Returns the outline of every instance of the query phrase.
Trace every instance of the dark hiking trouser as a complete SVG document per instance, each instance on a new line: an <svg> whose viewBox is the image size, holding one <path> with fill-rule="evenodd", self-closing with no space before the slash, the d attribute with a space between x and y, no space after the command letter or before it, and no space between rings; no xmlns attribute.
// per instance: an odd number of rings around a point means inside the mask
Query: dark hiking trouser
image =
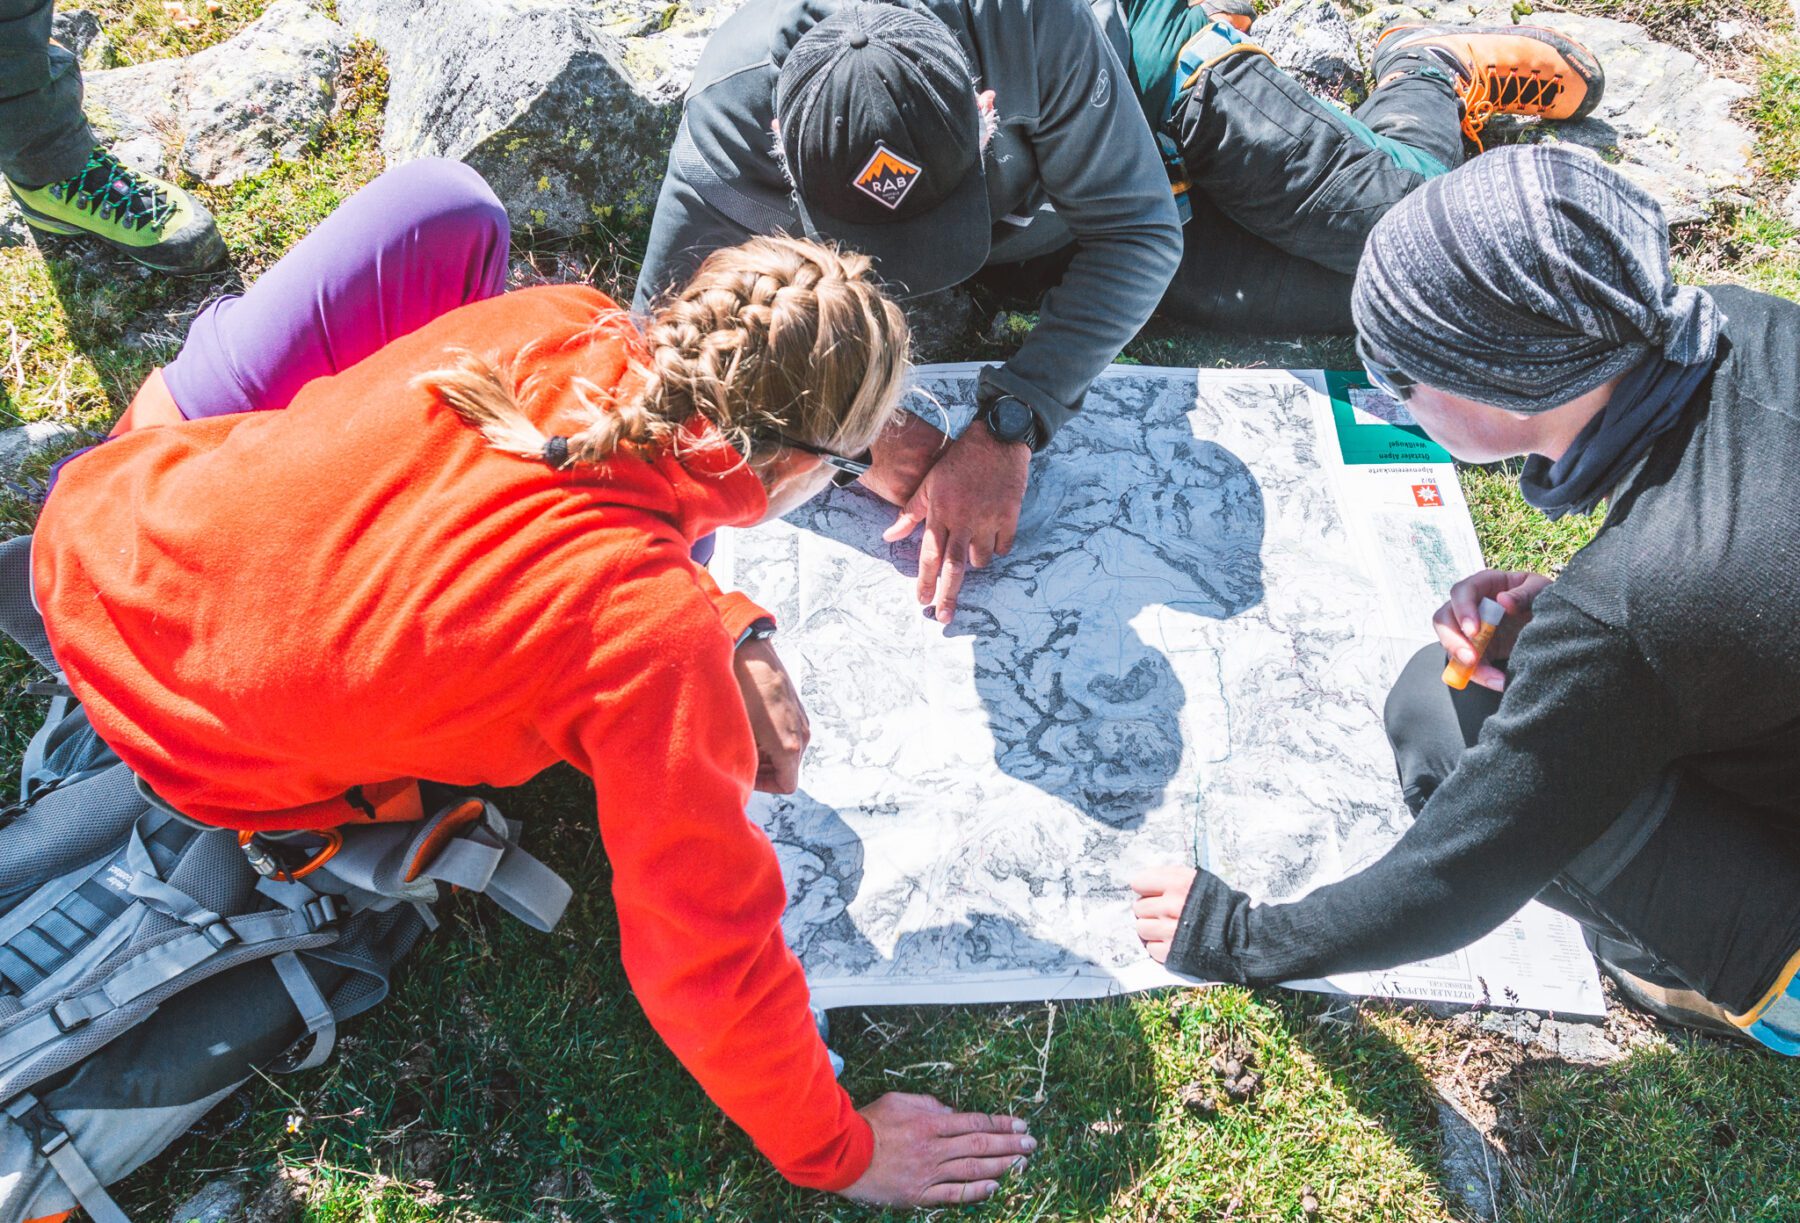
<svg viewBox="0 0 1800 1223"><path fill-rule="evenodd" d="M1349 304L1354 272L1370 230L1389 209L1429 178L1453 168L1463 160L1459 102L1447 72L1425 60L1400 62L1412 70L1373 92L1353 117L1314 97L1260 53L1237 53L1214 65L1179 104L1170 125L1189 176L1193 220L1186 226L1184 257L1160 308L1169 317L1217 329L1285 332L1349 332L1352 328Z"/></svg>
<svg viewBox="0 0 1800 1223"><path fill-rule="evenodd" d="M54 0L0 0L0 174L22 187L38 187L72 177L81 171L96 140L82 112L82 83L78 60L69 50L50 42Z"/></svg>
<svg viewBox="0 0 1800 1223"><path fill-rule="evenodd" d="M1800 945L1800 835L1675 767L1637 797L1600 839L1575 859L1536 899L1579 920L1597 957L1619 968L1662 985L1683 985L1735 1015L1750 1010L1769 990ZM1499 705L1500 695L1477 686L1455 691L1440 681L1446 655L1434 644L1413 657L1387 699L1386 722L1407 804L1417 813L1477 738L1482 724Z"/></svg>
<svg viewBox="0 0 1800 1223"><path fill-rule="evenodd" d="M1353 116L1314 97L1260 53L1236 53L1213 66L1177 106L1169 126L1187 169L1192 218L1184 228L1184 257L1158 310L1166 317L1214 329L1253 332L1349 332L1352 278L1370 229L1391 207L1429 178L1453 168L1462 161L1461 111L1451 78L1440 64L1422 57L1396 56L1397 79L1374 91ZM1210 24L1202 9L1180 0L1126 0L1133 84L1149 122L1156 124L1173 88L1177 54L1187 40ZM1006 296L1036 296L1056 284L1076 249L1074 244L1026 263L985 268L976 279Z"/></svg>

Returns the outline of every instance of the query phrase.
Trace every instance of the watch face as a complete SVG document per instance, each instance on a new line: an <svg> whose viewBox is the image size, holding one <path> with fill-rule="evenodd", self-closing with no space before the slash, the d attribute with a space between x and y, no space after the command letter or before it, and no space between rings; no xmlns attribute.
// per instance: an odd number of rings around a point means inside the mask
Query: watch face
<svg viewBox="0 0 1800 1223"><path fill-rule="evenodd" d="M988 414L988 422L990 429L998 439L1010 442L1023 441L1030 437L1035 421L1031 409L1023 401L1011 396L1003 396L994 402Z"/></svg>

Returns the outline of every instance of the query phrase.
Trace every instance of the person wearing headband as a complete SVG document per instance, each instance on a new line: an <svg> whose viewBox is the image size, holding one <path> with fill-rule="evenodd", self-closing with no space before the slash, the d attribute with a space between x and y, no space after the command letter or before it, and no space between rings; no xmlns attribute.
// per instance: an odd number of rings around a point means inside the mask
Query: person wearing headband
<svg viewBox="0 0 1800 1223"><path fill-rule="evenodd" d="M1389 852L1346 879L1286 903L1254 903L1217 876L1182 865L1152 870L1134 881L1138 930L1152 956L1193 976L1257 984L1391 966L1452 951L1490 931L1533 897L1574 916L1626 996L1667 1018L1800 1053L1800 618L1800 313L1796 303L1739 287L1678 285L1671 277L1664 215L1642 189L1587 152L1547 144L1500 149L1425 185L1376 224L1357 274L1352 305L1369 374L1404 402L1419 425L1463 462L1489 463L1524 454L1524 498L1552 519L1608 506L1605 523L1557 576L1485 570L1458 583L1433 620L1440 643L1416 655L1394 686L1385 711L1405 801L1417 817ZM1498 600L1508 615L1471 687L1455 692L1439 680L1448 653L1467 661L1480 599Z"/></svg>

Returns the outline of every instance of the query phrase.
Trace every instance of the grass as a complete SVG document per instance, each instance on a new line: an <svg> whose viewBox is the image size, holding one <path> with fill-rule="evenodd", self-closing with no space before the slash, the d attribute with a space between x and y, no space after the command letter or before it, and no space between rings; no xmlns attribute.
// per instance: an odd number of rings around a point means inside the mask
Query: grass
<svg viewBox="0 0 1800 1223"><path fill-rule="evenodd" d="M1498 1117L1509 1170L1507 1218L1522 1220L1800 1219L1800 1123L1790 1106L1800 1069L1714 1042L1636 1032L1632 1054L1607 1069L1581 1068L1489 1040L1421 1009L1224 988L1076 1005L886 1009L838 1013L833 1034L858 1099L891 1089L930 1092L961 1106L1024 1112L1045 1144L1040 1159L994 1203L959 1217L987 1220L1453 1220L1435 1129L1440 1084ZM619 970L607 866L593 831L591 787L566 769L503 796L507 811L530 822L532 842L581 887L573 912L556 936L539 936L464 898L446 906L446 929L410 962L390 1002L349 1029L341 1054L323 1070L247 1088L127 1185L127 1203L140 1218L166 1218L206 1180L246 1176L258 1220L383 1223L431 1220L851 1219L870 1213L785 1186L707 1101L650 1032ZM267 266L380 168L378 133L386 79L378 53L358 46L338 81L339 112L304 159L204 196L219 218L239 271L197 282L171 282L73 245L0 250L0 416L106 427L150 368L169 358L198 306ZM1758 128L1758 201L1683 236L1681 271L1691 280L1733 279L1800 299L1800 237L1775 206L1800 171L1800 55L1770 33L1746 115ZM1490 563L1553 572L1598 528L1598 518L1547 524L1519 499L1512 468L1466 468L1461 474ZM1348 367L1354 355L1343 340L1244 340L1153 325L1125 354L1141 363ZM123 63L200 50L253 20L261 0L231 0L194 30L171 29L155 1L103 0L94 5ZM1730 14L1777 33L1788 20L1780 0L1585 0L1581 7L1676 34ZM543 276L628 278L640 233L541 244L523 255ZM19 690L29 670L14 650L0 651L0 765L15 762L42 704ZM1181 1105L1182 1086L1215 1081L1207 1063L1219 1053L1250 1057L1264 1078L1253 1096L1198 1114ZM6 534L29 528L48 455L0 496ZM1000 358L1031 320L1018 316L966 338L962 358Z"/></svg>

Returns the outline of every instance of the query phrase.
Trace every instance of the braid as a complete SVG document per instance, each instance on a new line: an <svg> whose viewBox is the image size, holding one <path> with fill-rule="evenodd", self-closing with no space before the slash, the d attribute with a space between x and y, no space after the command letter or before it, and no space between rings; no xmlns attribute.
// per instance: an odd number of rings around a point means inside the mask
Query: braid
<svg viewBox="0 0 1800 1223"><path fill-rule="evenodd" d="M904 316L873 281L868 258L807 240L762 237L709 255L687 287L661 306L645 333L649 356L643 390L632 400L611 396L584 380L574 385L585 427L567 438L547 439L520 407L517 392L491 366L465 353L454 367L419 379L503 451L560 465L600 465L622 450L640 454L727 445L749 459L761 438L776 432L826 448L866 448L894 409L907 365L909 341ZM697 415L712 423L715 433L705 440L684 427Z"/></svg>

